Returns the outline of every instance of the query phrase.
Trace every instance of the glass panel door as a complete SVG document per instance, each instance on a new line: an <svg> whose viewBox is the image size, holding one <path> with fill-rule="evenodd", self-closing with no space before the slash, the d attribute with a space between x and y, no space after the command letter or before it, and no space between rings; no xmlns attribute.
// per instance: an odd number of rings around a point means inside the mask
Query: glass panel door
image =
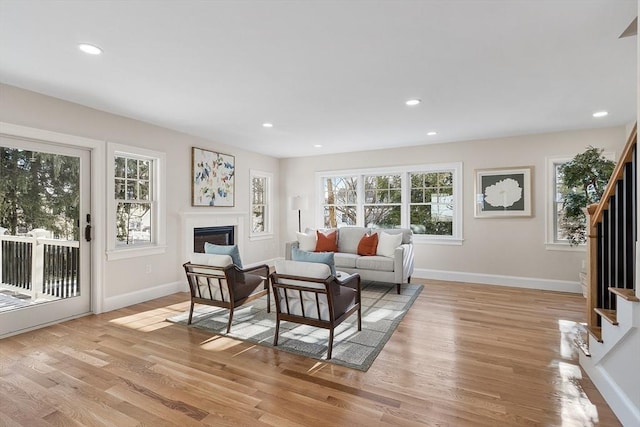
<svg viewBox="0 0 640 427"><path fill-rule="evenodd" d="M80 315L90 311L90 247L83 232L90 219L89 202L90 176L88 150L1 136L0 141L0 337Z"/></svg>

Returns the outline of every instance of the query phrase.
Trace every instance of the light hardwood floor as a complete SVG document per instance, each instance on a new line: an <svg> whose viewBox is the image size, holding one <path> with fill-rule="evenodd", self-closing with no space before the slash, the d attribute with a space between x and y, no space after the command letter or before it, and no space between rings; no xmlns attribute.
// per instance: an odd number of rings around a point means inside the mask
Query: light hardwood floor
<svg viewBox="0 0 640 427"><path fill-rule="evenodd" d="M617 426L621 425L577 363L577 353L567 332L573 322L584 321L585 300L579 295L503 287L416 280L426 286L368 372L361 372L218 336L194 328L165 322L167 317L187 309L188 294L181 293L101 315L85 317L0 341L0 426L79 425L134 426L206 425L336 426L417 425L462 427L467 426Z"/></svg>

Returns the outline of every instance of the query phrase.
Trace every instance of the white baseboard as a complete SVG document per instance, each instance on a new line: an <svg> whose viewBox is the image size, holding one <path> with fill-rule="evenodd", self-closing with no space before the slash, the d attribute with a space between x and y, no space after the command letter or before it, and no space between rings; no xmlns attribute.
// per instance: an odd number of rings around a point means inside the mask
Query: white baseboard
<svg viewBox="0 0 640 427"><path fill-rule="evenodd" d="M580 355L580 365L609 405L615 414L624 426L636 426L640 425L640 410L620 388L605 369L598 365L594 365L589 358Z"/></svg>
<svg viewBox="0 0 640 427"><path fill-rule="evenodd" d="M423 269L414 269L412 277L437 280L484 284L544 290L578 293L583 293L579 282L546 279L525 277L497 275L489 274Z"/></svg>
<svg viewBox="0 0 640 427"><path fill-rule="evenodd" d="M151 300L179 292L186 292L188 289L186 285L186 281L179 281L170 283L163 284L140 290L103 299L103 312L110 311Z"/></svg>

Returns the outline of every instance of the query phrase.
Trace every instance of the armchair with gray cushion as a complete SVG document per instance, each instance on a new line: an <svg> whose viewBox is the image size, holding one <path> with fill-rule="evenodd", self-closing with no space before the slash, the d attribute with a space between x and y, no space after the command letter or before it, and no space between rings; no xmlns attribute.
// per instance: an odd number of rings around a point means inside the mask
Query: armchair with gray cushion
<svg viewBox="0 0 640 427"><path fill-rule="evenodd" d="M329 267L325 264L293 261L289 260L277 260L275 266L275 272L270 275L276 306L276 328L274 338L274 346L278 346L278 339L280 322L285 321L314 326L329 330L327 358L331 360L334 335L334 329L351 315L357 312L358 320L357 329L361 331L361 289L360 276L356 274L350 275L341 281L331 274Z"/></svg>
<svg viewBox="0 0 640 427"><path fill-rule="evenodd" d="M266 264L243 269L233 264L232 259L229 255L201 254L194 254L190 262L183 264L190 290L191 300L188 324L191 324L194 307L196 303L209 305L229 309L229 318L227 328L229 334L233 318L234 310L245 303L267 295L267 311L270 312L269 276L269 268Z"/></svg>

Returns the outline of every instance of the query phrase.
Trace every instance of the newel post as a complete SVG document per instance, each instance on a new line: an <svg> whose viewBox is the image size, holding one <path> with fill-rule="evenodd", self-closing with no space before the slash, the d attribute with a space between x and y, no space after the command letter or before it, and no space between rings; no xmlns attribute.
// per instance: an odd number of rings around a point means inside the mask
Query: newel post
<svg viewBox="0 0 640 427"><path fill-rule="evenodd" d="M586 307L587 311L586 315L588 330L593 330L598 326L597 321L598 321L596 312L594 310L597 304L598 286L598 247L597 218L593 216L597 210L598 204L592 204L587 207L587 248L586 252L587 256L587 286Z"/></svg>

